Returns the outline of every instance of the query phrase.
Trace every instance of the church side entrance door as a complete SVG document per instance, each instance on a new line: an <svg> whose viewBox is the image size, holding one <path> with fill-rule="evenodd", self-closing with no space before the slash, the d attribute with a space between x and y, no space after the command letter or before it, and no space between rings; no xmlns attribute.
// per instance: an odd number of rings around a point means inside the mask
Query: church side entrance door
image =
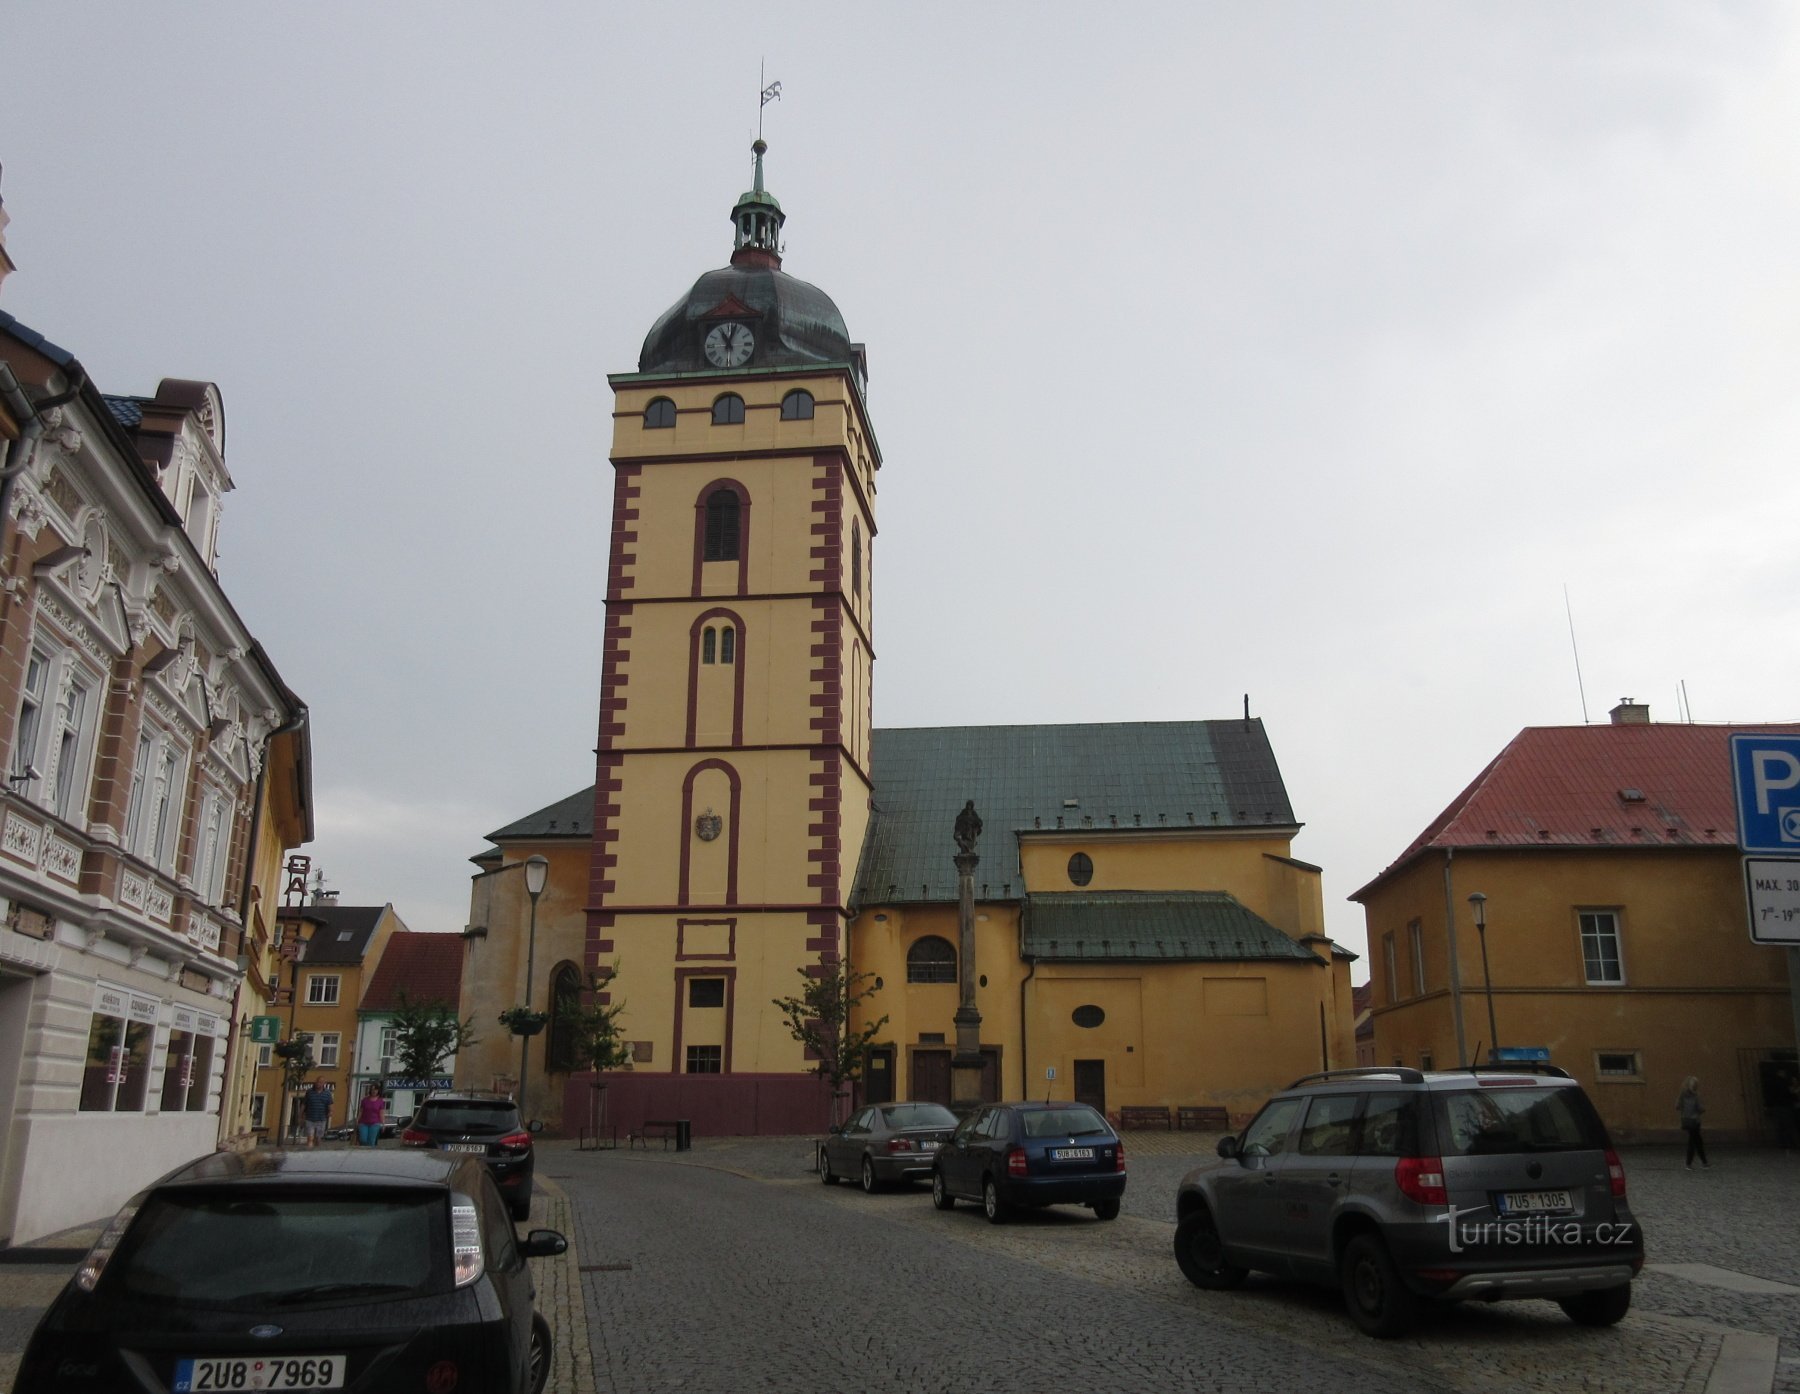
<svg viewBox="0 0 1800 1394"><path fill-rule="evenodd" d="M890 1047L870 1051L864 1073L864 1102L873 1105L894 1102L894 1050Z"/></svg>
<svg viewBox="0 0 1800 1394"><path fill-rule="evenodd" d="M912 1083L909 1097L914 1100L939 1103L947 1107L951 1103L952 1095L951 1085L950 1050L913 1050L910 1059Z"/></svg>
<svg viewBox="0 0 1800 1394"><path fill-rule="evenodd" d="M1084 1060L1078 1059L1073 1062L1074 1101L1090 1105L1104 1115L1106 1108L1105 1071L1105 1060Z"/></svg>

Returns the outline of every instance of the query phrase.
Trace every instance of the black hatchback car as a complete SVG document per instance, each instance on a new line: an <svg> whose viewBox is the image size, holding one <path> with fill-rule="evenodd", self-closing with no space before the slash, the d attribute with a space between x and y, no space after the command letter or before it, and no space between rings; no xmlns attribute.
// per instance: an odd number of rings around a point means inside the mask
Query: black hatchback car
<svg viewBox="0 0 1800 1394"><path fill-rule="evenodd" d="M548 1377L553 1351L550 1329L534 1309L535 1288L526 1259L565 1252L563 1236L545 1229L518 1241L499 1191L477 1158L370 1150L212 1154L169 1173L122 1208L40 1322L27 1347L14 1388L20 1394L135 1391L192 1394L215 1390L454 1390L459 1394L538 1394Z"/></svg>
<svg viewBox="0 0 1800 1394"><path fill-rule="evenodd" d="M1076 1103L1024 1102L988 1105L967 1117L935 1155L932 1174L933 1203L940 1211L952 1209L959 1197L979 1201L990 1223L1002 1223L1015 1208L1064 1203L1086 1205L1102 1220L1116 1219L1127 1182L1124 1145L1103 1115L1089 1105Z"/></svg>
<svg viewBox="0 0 1800 1394"><path fill-rule="evenodd" d="M539 1122L524 1123L512 1098L506 1094L472 1091L459 1092L443 1091L428 1095L399 1136L403 1146L466 1154L483 1158L511 1208L513 1219L523 1221L529 1217L534 1168L533 1134L541 1129Z"/></svg>

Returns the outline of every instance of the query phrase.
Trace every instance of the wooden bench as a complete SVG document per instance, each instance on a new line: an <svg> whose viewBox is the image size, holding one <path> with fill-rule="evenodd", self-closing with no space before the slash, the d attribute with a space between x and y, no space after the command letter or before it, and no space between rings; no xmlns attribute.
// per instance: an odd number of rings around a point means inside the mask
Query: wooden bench
<svg viewBox="0 0 1800 1394"><path fill-rule="evenodd" d="M641 1142L647 1147L648 1140L653 1137L661 1138L666 1151L672 1143L676 1150L689 1150L691 1146L691 1120L683 1119L646 1120L641 1126L641 1130L630 1137L629 1141L634 1146Z"/></svg>
<svg viewBox="0 0 1800 1394"><path fill-rule="evenodd" d="M1178 1106L1178 1129L1227 1132L1231 1127L1228 1111L1224 1107L1212 1106Z"/></svg>
<svg viewBox="0 0 1800 1394"><path fill-rule="evenodd" d="M1168 1106L1122 1106L1119 1111L1121 1129L1142 1129L1157 1128L1168 1130L1172 1127Z"/></svg>

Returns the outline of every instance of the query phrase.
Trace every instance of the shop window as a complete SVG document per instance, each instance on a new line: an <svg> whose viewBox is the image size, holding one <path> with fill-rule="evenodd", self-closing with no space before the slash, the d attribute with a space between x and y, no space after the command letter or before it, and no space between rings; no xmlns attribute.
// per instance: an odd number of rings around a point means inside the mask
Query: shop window
<svg viewBox="0 0 1800 1394"><path fill-rule="evenodd" d="M912 945L907 954L907 982L912 983L955 983L957 979L957 950L945 939L935 936L926 936Z"/></svg>
<svg viewBox="0 0 1800 1394"><path fill-rule="evenodd" d="M78 1110L137 1112L145 1109L154 1034L153 1020L139 1018L154 1016L154 1003L140 1005L133 999L129 1016L116 1015L112 1010L96 1009L91 1021Z"/></svg>
<svg viewBox="0 0 1800 1394"><path fill-rule="evenodd" d="M782 399L780 415L782 420L810 420L814 418L814 398L809 392L797 389L786 394Z"/></svg>
<svg viewBox="0 0 1800 1394"><path fill-rule="evenodd" d="M205 1111L207 1106L214 1041L210 1035L188 1030L171 1030L165 1054L160 1103L161 1112Z"/></svg>
<svg viewBox="0 0 1800 1394"><path fill-rule="evenodd" d="M669 429L674 427L676 419L676 410L672 401L665 397L659 397L650 402L644 411L643 422L645 429Z"/></svg>
<svg viewBox="0 0 1800 1394"><path fill-rule="evenodd" d="M727 393L716 399L712 409L712 424L717 425L743 424L745 417L745 405L743 399L735 393Z"/></svg>

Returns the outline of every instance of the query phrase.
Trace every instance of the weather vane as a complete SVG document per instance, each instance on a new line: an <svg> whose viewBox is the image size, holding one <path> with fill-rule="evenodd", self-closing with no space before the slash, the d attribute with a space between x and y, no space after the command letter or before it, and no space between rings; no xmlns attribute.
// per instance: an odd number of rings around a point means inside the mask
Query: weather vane
<svg viewBox="0 0 1800 1394"><path fill-rule="evenodd" d="M762 111L771 101L779 99L781 94L781 84L779 80L772 83L763 84L766 75L765 64L759 63L759 77L760 95L757 140L762 140Z"/></svg>

